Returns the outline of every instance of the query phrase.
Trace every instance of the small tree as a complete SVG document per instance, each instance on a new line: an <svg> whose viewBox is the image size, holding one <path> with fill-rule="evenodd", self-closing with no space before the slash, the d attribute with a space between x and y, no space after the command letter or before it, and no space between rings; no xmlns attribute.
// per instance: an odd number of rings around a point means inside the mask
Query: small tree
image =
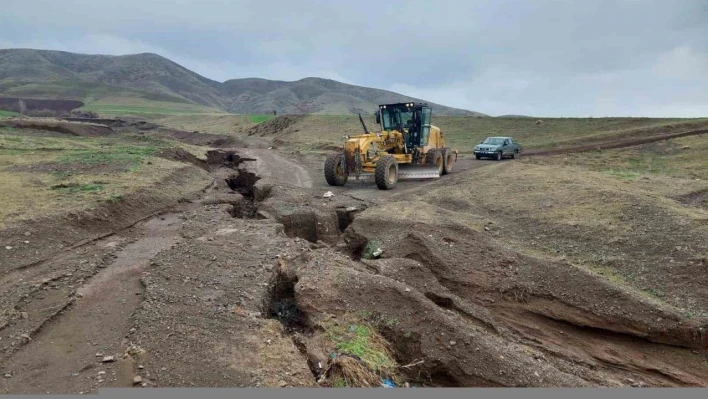
<svg viewBox="0 0 708 399"><path fill-rule="evenodd" d="M277 111L275 110L273 110L273 114L274 116L277 115Z"/></svg>
<svg viewBox="0 0 708 399"><path fill-rule="evenodd" d="M26 105L24 100L20 99L18 102L19 113L23 115L25 115L26 111Z"/></svg>

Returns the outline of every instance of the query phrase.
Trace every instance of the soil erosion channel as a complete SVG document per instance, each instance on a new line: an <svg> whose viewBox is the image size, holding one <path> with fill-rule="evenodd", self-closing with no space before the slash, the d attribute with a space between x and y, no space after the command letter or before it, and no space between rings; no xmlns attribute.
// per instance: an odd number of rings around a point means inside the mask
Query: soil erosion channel
<svg viewBox="0 0 708 399"><path fill-rule="evenodd" d="M654 306L599 279L562 264L554 264L508 250L490 236L460 223L442 207L435 218L410 218L430 188L454 184L467 170L483 164L470 161L456 174L421 184L402 184L399 191L381 192L364 183L349 191L338 187L333 198L325 198L317 164L294 162L275 150L260 148L213 149L204 163L177 151L165 155L209 171L214 182L198 196L114 234L59 253L55 257L6 274L3 278L6 287L30 285L27 295L13 299L18 314L0 329L2 391L9 393L89 393L106 386L283 386L380 386L383 376L402 386L708 386L704 339L684 317ZM569 295L560 287L542 286L550 278L584 289L577 295ZM629 310L624 316L614 316L602 310L609 307ZM585 307L585 303L603 303L601 308ZM380 247L385 255L371 256Z"/></svg>

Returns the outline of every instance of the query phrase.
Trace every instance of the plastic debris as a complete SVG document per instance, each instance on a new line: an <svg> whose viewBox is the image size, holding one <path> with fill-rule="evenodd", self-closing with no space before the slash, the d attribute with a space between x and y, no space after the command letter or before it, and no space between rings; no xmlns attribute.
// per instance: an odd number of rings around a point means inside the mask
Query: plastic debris
<svg viewBox="0 0 708 399"><path fill-rule="evenodd" d="M323 196L325 198L330 198L334 196L334 194L330 191L326 192Z"/></svg>
<svg viewBox="0 0 708 399"><path fill-rule="evenodd" d="M383 382L382 383L383 387L390 388L395 388L396 386L394 382L389 379L385 379L381 381Z"/></svg>

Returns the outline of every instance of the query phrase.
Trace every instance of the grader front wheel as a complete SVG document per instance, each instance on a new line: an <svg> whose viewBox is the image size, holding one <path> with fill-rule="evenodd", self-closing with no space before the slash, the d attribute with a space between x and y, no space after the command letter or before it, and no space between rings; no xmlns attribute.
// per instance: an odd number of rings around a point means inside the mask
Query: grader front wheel
<svg viewBox="0 0 708 399"><path fill-rule="evenodd" d="M393 189L397 183L398 177L398 164L393 155L387 155L378 160L376 164L375 175L375 181L378 188L384 190Z"/></svg>
<svg viewBox="0 0 708 399"><path fill-rule="evenodd" d="M437 167L438 172L439 176L443 174L444 164L443 156L442 152L438 149L432 149L427 152L426 157L426 164Z"/></svg>
<svg viewBox="0 0 708 399"><path fill-rule="evenodd" d="M454 160L453 159L453 153L451 149L446 147L443 151L443 159L444 165L443 170L443 174L447 174L452 173Z"/></svg>
<svg viewBox="0 0 708 399"><path fill-rule="evenodd" d="M348 174L346 170L345 162L345 158L343 154L339 153L340 154L330 154L326 159L324 169L325 178L329 185L334 186L343 186L346 182L348 178Z"/></svg>

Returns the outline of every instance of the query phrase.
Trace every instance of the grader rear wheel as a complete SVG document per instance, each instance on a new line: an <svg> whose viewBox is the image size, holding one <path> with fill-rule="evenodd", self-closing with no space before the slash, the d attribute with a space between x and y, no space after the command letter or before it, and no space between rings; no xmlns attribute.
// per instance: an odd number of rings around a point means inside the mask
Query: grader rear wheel
<svg viewBox="0 0 708 399"><path fill-rule="evenodd" d="M398 181L398 164L393 155L388 155L379 159L376 164L375 175L375 181L378 188L384 190L393 189Z"/></svg>
<svg viewBox="0 0 708 399"><path fill-rule="evenodd" d="M334 186L343 186L346 182L348 178L348 174L346 170L345 159L344 155L340 153L335 154L330 154L326 159L324 168L325 178L329 185Z"/></svg>

